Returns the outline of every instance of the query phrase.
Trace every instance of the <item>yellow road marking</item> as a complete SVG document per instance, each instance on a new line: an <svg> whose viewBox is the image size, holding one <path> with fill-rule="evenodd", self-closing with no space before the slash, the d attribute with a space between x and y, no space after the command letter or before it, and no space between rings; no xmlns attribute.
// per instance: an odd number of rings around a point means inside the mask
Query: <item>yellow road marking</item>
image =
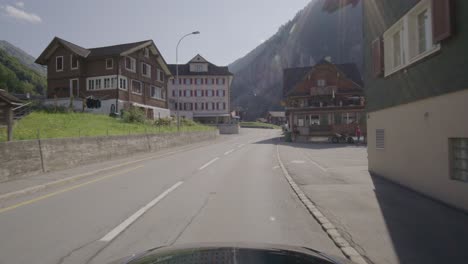
<svg viewBox="0 0 468 264"><path fill-rule="evenodd" d="M51 193L45 195L29 200L4 208L0 208L0 213L2 213L16 208L37 202L53 196L73 190L90 184L101 181L105 179L120 175L125 173L145 166L141 165L131 168L112 174L107 175L93 180L76 185L67 188Z"/></svg>

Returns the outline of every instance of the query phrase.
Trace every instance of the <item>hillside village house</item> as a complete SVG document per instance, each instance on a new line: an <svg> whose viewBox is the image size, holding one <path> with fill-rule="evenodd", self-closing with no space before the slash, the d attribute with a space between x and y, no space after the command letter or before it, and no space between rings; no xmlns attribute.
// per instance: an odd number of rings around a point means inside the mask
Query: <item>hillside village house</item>
<svg viewBox="0 0 468 264"><path fill-rule="evenodd" d="M367 98L368 120L368 145L369 171L468 212L468 65L467 61L468 49L468 0L411 0L383 0L377 1L365 0L364 5L364 20L365 90Z"/></svg>
<svg viewBox="0 0 468 264"><path fill-rule="evenodd" d="M170 80L168 86L171 115L175 116L178 110L181 117L192 119L197 122L218 124L219 123L226 123L230 122L230 89L233 78L233 74L229 72L228 67L217 66L209 62L200 55L197 55L186 64L178 65L179 79L177 83L175 79L176 73L176 65L172 64L169 66L173 76Z"/></svg>
<svg viewBox="0 0 468 264"><path fill-rule="evenodd" d="M55 37L35 62L48 67L47 73L48 87L46 104L55 104L67 106L73 101L73 107L78 110L83 109L83 99L87 107L85 111L105 114L114 113L132 106L138 107L145 111L147 118L168 117L170 113L167 104L167 81L171 75L167 64L152 40L143 41L112 46L87 49L59 38Z"/></svg>
<svg viewBox="0 0 468 264"><path fill-rule="evenodd" d="M283 111L269 111L267 114L266 119L268 123L278 125L283 125L286 123L286 119L285 112Z"/></svg>
<svg viewBox="0 0 468 264"><path fill-rule="evenodd" d="M293 130L294 140L307 141L311 140L315 137L328 137L338 133L353 135L357 125L360 125L363 131L365 127L365 110L361 76L356 65L351 63L343 64L336 64L330 63L331 59L327 58L318 62L315 66L285 69L283 75L283 89L286 113L289 127Z"/></svg>

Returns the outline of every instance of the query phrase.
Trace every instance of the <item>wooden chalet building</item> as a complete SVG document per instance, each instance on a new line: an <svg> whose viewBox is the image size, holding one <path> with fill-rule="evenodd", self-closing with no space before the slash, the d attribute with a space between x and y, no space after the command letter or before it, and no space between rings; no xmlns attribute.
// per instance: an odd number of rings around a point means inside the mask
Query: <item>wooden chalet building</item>
<svg viewBox="0 0 468 264"><path fill-rule="evenodd" d="M356 65L351 63L341 64L332 64L329 59L324 59L312 67L290 68L284 70L283 78L283 84L284 100L288 125L293 132L293 136L294 140L309 141L313 137L329 137L336 133L353 135L357 125L360 125L361 131L365 131L365 104L362 85L363 85L360 73Z"/></svg>

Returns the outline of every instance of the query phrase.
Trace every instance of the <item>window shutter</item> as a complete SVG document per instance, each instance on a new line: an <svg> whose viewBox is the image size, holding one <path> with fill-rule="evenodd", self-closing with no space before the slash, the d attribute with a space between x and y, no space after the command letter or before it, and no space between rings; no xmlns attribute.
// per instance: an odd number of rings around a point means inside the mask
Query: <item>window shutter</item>
<svg viewBox="0 0 468 264"><path fill-rule="evenodd" d="M201 95L203 98L204 94L204 90L201 90Z"/></svg>
<svg viewBox="0 0 468 264"><path fill-rule="evenodd" d="M433 43L435 44L446 39L451 36L452 31L451 18L451 0L432 0L432 15L433 21L432 25L433 37Z"/></svg>
<svg viewBox="0 0 468 264"><path fill-rule="evenodd" d="M172 92L172 96L175 97L176 95L176 91L174 89Z"/></svg>
<svg viewBox="0 0 468 264"><path fill-rule="evenodd" d="M381 38L378 38L372 42L372 65L373 69L374 77L381 77L384 71L384 51L383 42Z"/></svg>
<svg viewBox="0 0 468 264"><path fill-rule="evenodd" d="M190 96L193 97L193 90L190 91Z"/></svg>
<svg viewBox="0 0 468 264"><path fill-rule="evenodd" d="M216 95L218 98L219 94L219 90L216 90Z"/></svg>

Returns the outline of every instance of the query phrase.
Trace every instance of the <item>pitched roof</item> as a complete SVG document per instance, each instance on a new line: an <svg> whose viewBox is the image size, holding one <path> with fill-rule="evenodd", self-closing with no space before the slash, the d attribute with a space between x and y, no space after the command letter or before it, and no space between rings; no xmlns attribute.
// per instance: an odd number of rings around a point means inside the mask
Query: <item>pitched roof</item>
<svg viewBox="0 0 468 264"><path fill-rule="evenodd" d="M208 71L206 72L191 72L190 69L190 64L179 64L178 67L178 71L179 75L186 76L208 76L212 75L217 76L224 76L228 75L231 76L233 75L229 70L227 66L217 66L213 64L208 62ZM176 64L168 64L169 68L171 72L175 77L176 74Z"/></svg>
<svg viewBox="0 0 468 264"><path fill-rule="evenodd" d="M54 38L59 42L69 49L78 55L85 58L90 54L90 50L82 47L75 44L62 39L57 37Z"/></svg>
<svg viewBox="0 0 468 264"><path fill-rule="evenodd" d="M90 52L89 57L111 56L115 55L119 55L129 50L144 44L153 40L144 40L146 41L142 41L131 43L121 44L117 45L109 46L94 48L89 48Z"/></svg>
<svg viewBox="0 0 468 264"><path fill-rule="evenodd" d="M317 66L325 64L332 64L340 71L344 74L344 76L351 80L359 86L362 87L363 83L359 70L355 63L334 64L322 58L317 64L313 66L305 67L292 68L284 69L283 76L283 94L285 95L289 93L310 71Z"/></svg>
<svg viewBox="0 0 468 264"><path fill-rule="evenodd" d="M23 102L3 89L0 89L0 99L1 99L11 105L19 105L23 104Z"/></svg>
<svg viewBox="0 0 468 264"><path fill-rule="evenodd" d="M284 69L283 74L283 95L285 95L289 93L296 85L298 83L303 79L305 75L313 69L313 68L314 67L310 66L308 67L304 67L290 68Z"/></svg>

